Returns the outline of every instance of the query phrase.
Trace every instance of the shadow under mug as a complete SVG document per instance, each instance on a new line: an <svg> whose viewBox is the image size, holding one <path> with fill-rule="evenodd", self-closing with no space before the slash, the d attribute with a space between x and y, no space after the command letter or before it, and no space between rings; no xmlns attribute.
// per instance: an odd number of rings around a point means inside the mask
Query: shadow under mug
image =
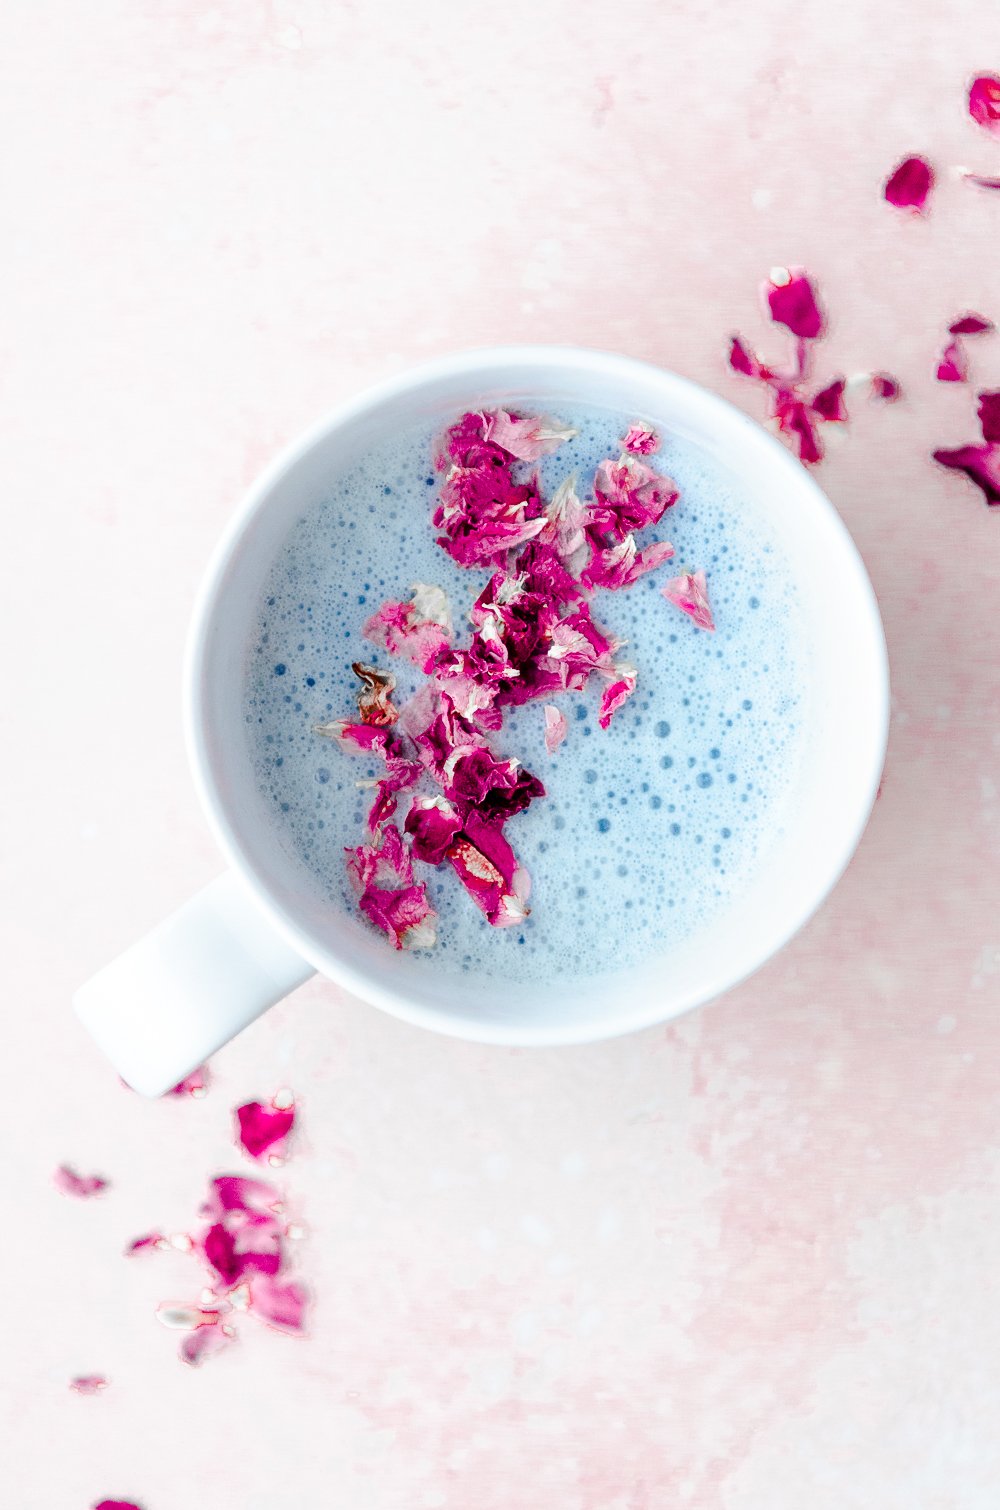
<svg viewBox="0 0 1000 1510"><path fill-rule="evenodd" d="M764 963L802 926L836 883L861 837L877 790L887 739L889 696L886 651L877 604L862 561L839 516L803 466L775 439L731 405L676 375L624 356L585 349L525 346L465 352L403 373L342 407L281 454L249 491L215 553L195 611L185 677L186 728L193 770L205 811L231 869L80 988L73 1002L77 1013L127 1083L148 1096L165 1092L269 1007L317 971L392 1014L421 1026L473 1040L510 1045L558 1045L598 1040L665 1021L728 990ZM801 598L810 643L806 757L794 803L795 819L762 857L752 881L707 928L644 965L606 974L527 984L485 974L465 976L428 967L310 889L302 861L283 850L255 778L242 707L245 667L264 583L295 521L329 491L330 482L390 433L451 420L463 410L500 404L552 411L590 404L644 419L709 454L733 476L735 491L766 518L782 545Z"/></svg>

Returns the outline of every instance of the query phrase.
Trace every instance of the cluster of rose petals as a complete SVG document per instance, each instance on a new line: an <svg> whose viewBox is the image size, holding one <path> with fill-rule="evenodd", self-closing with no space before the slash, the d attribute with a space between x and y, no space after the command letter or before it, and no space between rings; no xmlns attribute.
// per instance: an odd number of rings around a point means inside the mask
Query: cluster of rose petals
<svg viewBox="0 0 1000 1510"><path fill-rule="evenodd" d="M771 419L776 421L779 432L789 437L801 460L810 466L819 463L824 454L820 427L832 423L844 423L849 418L845 400L846 380L839 376L813 392L808 383L814 342L824 334L825 322L812 278L801 268L775 269L763 289L764 301L771 319L789 330L795 341L790 365L776 368L763 363L738 335L730 338L729 363L733 370L761 384L769 394ZM899 396L899 384L886 373L878 373L871 378L871 396L888 402Z"/></svg>
<svg viewBox="0 0 1000 1510"><path fill-rule="evenodd" d="M295 1121L294 1105L289 1096L279 1096L267 1104L255 1101L242 1105L235 1110L238 1143L250 1157L259 1160L269 1153L273 1155L283 1152L285 1140L292 1131Z"/></svg>
<svg viewBox="0 0 1000 1510"><path fill-rule="evenodd" d="M99 1176L81 1176L69 1166L63 1165L56 1170L53 1177L57 1189L63 1194L81 1199L89 1199L102 1193L108 1186L109 1181Z"/></svg>
<svg viewBox="0 0 1000 1510"><path fill-rule="evenodd" d="M925 211L928 199L934 184L933 168L920 156L910 156L898 164L884 185L883 193L886 201L896 207L921 213Z"/></svg>
<svg viewBox="0 0 1000 1510"><path fill-rule="evenodd" d="M359 721L335 720L316 729L346 750L382 764L368 821L369 841L347 850L347 864L363 913L398 949L428 947L435 939L435 914L413 865L449 866L492 926L509 927L527 918L530 880L504 832L507 822L545 794L544 784L513 757L502 757L491 742L510 706L543 699L546 748L551 755L567 735L567 718L549 699L582 689L593 676L603 684L598 717L603 729L635 689L637 670L616 657L620 644L591 615L591 596L596 590L625 590L674 555L667 541L638 542L639 533L657 525L679 495L674 483L643 460L659 446L654 430L637 420L627 429L620 454L597 465L591 496L582 500L569 477L546 499L532 465L576 432L544 416L498 410L466 413L440 437L433 459L443 479L432 517L439 545L458 565L492 572L470 610L471 635L456 644L448 600L440 589L418 583L409 602L387 602L365 623L365 635L391 654L408 657L429 679L391 720L371 694L359 703ZM402 832L394 821L400 795L421 783L437 790L411 793ZM375 669L364 668L369 694Z"/></svg>
<svg viewBox="0 0 1000 1510"><path fill-rule="evenodd" d="M1000 390L979 392L978 397L978 414L982 435L981 443L970 444L953 449L938 449L933 454L934 460L946 468L962 472L982 491L986 502L990 507L1000 506Z"/></svg>
<svg viewBox="0 0 1000 1510"><path fill-rule="evenodd" d="M126 1254L171 1246L188 1250L201 1261L209 1277L198 1303L163 1304L156 1311L162 1325L185 1332L179 1350L182 1361L194 1365L226 1346L236 1335L234 1320L240 1310L281 1331L302 1332L307 1298L304 1287L287 1273L287 1240L290 1229L284 1218L281 1192L266 1181L227 1174L210 1181L207 1198L200 1210L201 1220L195 1230L168 1244L157 1232L135 1239L126 1249Z"/></svg>

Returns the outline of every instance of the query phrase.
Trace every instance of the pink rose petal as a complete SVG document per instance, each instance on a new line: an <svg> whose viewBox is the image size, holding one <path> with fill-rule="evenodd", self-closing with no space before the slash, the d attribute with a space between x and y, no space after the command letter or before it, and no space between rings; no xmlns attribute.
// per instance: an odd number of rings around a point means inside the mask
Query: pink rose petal
<svg viewBox="0 0 1000 1510"><path fill-rule="evenodd" d="M251 1157L259 1159L270 1149L288 1136L294 1126L295 1118L294 1108L277 1107L256 1102L250 1102L236 1109L239 1143Z"/></svg>
<svg viewBox="0 0 1000 1510"><path fill-rule="evenodd" d="M667 542L654 542L641 551L637 550L634 535L628 534L616 544L607 548L595 550L587 567L581 575L581 581L586 587L618 590L632 585L648 572L654 570L675 554L672 545Z"/></svg>
<svg viewBox="0 0 1000 1510"><path fill-rule="evenodd" d="M897 380L887 373L874 373L871 378L871 397L876 400L884 402L894 402L901 396L901 387Z"/></svg>
<svg viewBox="0 0 1000 1510"><path fill-rule="evenodd" d="M131 1256L140 1252L146 1252L164 1248L168 1246L168 1240L161 1232L151 1232L133 1239L126 1247L124 1251L125 1256Z"/></svg>
<svg viewBox="0 0 1000 1510"><path fill-rule="evenodd" d="M552 755L565 739L568 731L568 724L565 714L559 709L553 705L545 705L543 710L545 723L545 743L548 754Z"/></svg>
<svg viewBox="0 0 1000 1510"><path fill-rule="evenodd" d="M1000 191L1000 177L979 174L974 172L965 171L962 175L965 181L985 190L992 191Z"/></svg>
<svg viewBox="0 0 1000 1510"><path fill-rule="evenodd" d="M969 312L955 319L949 327L949 334L965 336L992 332L995 328L993 322L986 318L973 312Z"/></svg>
<svg viewBox="0 0 1000 1510"><path fill-rule="evenodd" d="M614 668L614 673L602 695L598 713L598 721L601 728L607 730L613 716L634 692L637 680L637 673L634 667L624 662Z"/></svg>
<svg viewBox="0 0 1000 1510"><path fill-rule="evenodd" d="M252 1278L249 1285L249 1311L270 1326L286 1332L301 1332L304 1325L304 1313L308 1298L305 1288L295 1281L270 1278L264 1275Z"/></svg>
<svg viewBox="0 0 1000 1510"><path fill-rule="evenodd" d="M500 409L483 415L483 437L486 442L498 446L520 461L532 462L552 453L562 444L576 435L577 431L544 416L528 416L521 419Z"/></svg>
<svg viewBox="0 0 1000 1510"><path fill-rule="evenodd" d="M412 837L411 851L415 858L431 865L442 864L448 849L461 827L462 819L455 807L444 796L416 797L412 803L404 825L406 833Z"/></svg>
<svg viewBox="0 0 1000 1510"><path fill-rule="evenodd" d="M895 207L923 213L934 184L934 174L929 164L917 155L905 159L896 167L884 186L884 198Z"/></svg>
<svg viewBox="0 0 1000 1510"><path fill-rule="evenodd" d="M86 1396L93 1396L98 1394L108 1387L109 1381L106 1377L98 1374L76 1376L70 1380L69 1387L73 1392Z"/></svg>
<svg viewBox="0 0 1000 1510"><path fill-rule="evenodd" d="M978 415L984 439L988 442L1000 442L1000 390L980 392L977 396L978 406Z"/></svg>
<svg viewBox="0 0 1000 1510"><path fill-rule="evenodd" d="M968 374L967 360L961 347L957 341L951 341L945 348L939 360L936 370L936 379L941 382L966 382Z"/></svg>
<svg viewBox="0 0 1000 1510"><path fill-rule="evenodd" d="M63 1165L56 1170L53 1177L56 1187L62 1194L82 1199L92 1198L102 1193L108 1186L109 1182L100 1176L80 1176L69 1166Z"/></svg>
<svg viewBox="0 0 1000 1510"><path fill-rule="evenodd" d="M399 715L390 695L395 688L396 680L394 675L369 664L356 661L352 663L352 670L363 684L357 694L359 711L362 723L382 728L392 726L397 720Z"/></svg>
<svg viewBox="0 0 1000 1510"><path fill-rule="evenodd" d="M707 592L706 574L702 569L694 573L685 573L669 581L662 589L663 596L691 618L696 627L708 631L714 631L715 627Z"/></svg>
<svg viewBox="0 0 1000 1510"><path fill-rule="evenodd" d="M365 624L363 630L365 637L386 648L390 654L402 654L426 673L430 670L437 658L451 644L452 630L450 609L446 595L440 588L417 582L414 586L412 599L408 603L396 602L385 603Z"/></svg>
<svg viewBox="0 0 1000 1510"><path fill-rule="evenodd" d="M203 1360L220 1351L233 1340L232 1334L225 1329L222 1324L217 1322L207 1325L201 1325L182 1339L179 1350L179 1355L183 1362L193 1367L199 1366Z"/></svg>
<svg viewBox="0 0 1000 1510"><path fill-rule="evenodd" d="M975 78L970 85L968 93L968 110L971 117L976 124L996 134L1000 134L1000 77L990 74L984 74Z"/></svg>
<svg viewBox="0 0 1000 1510"><path fill-rule="evenodd" d="M207 1066L201 1066L186 1077L170 1090L168 1094L175 1097L188 1096L197 1099L202 1098L207 1092L210 1081L210 1072Z"/></svg>
<svg viewBox="0 0 1000 1510"><path fill-rule="evenodd" d="M813 397L811 404L813 412L826 422L845 422L849 418L844 401L845 378L837 378Z"/></svg>
<svg viewBox="0 0 1000 1510"><path fill-rule="evenodd" d="M143 1510L143 1507L135 1502L109 1499L104 1499L94 1504L93 1510Z"/></svg>
<svg viewBox="0 0 1000 1510"><path fill-rule="evenodd" d="M447 852L447 857L462 884L493 926L508 927L524 921L530 910L526 904L530 891L530 877L517 860L511 847L497 826L482 823L473 812L467 816L465 831L459 835Z"/></svg>
<svg viewBox="0 0 1000 1510"><path fill-rule="evenodd" d="M764 292L772 320L786 326L796 336L805 340L814 339L822 333L824 323L812 281L802 268L781 269L774 273L765 285Z"/></svg>
<svg viewBox="0 0 1000 1510"><path fill-rule="evenodd" d="M645 456L656 452L659 446L659 440L655 432L649 427L639 422L633 422L629 427L622 441L622 450Z"/></svg>

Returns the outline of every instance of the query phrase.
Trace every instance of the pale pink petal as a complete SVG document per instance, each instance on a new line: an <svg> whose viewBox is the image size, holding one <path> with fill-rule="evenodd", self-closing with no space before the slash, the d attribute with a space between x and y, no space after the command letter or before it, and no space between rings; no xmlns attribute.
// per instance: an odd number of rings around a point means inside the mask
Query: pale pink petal
<svg viewBox="0 0 1000 1510"><path fill-rule="evenodd" d="M659 446L659 439L652 428L640 422L632 422L629 427L622 441L622 450L641 455L647 455L656 452Z"/></svg>
<svg viewBox="0 0 1000 1510"><path fill-rule="evenodd" d="M233 1340L233 1334L219 1323L209 1325L202 1325L182 1339L179 1350L182 1361L193 1367L199 1366L203 1360L220 1351Z"/></svg>
<svg viewBox="0 0 1000 1510"><path fill-rule="evenodd" d="M109 1381L105 1376L97 1374L77 1376L70 1380L69 1387L73 1392L87 1396L97 1395L108 1387Z"/></svg>
<svg viewBox="0 0 1000 1510"><path fill-rule="evenodd" d="M82 1177L69 1166L63 1165L56 1170L53 1177L56 1187L62 1194L82 1199L92 1198L102 1193L108 1187L109 1181L96 1175Z"/></svg>
<svg viewBox="0 0 1000 1510"><path fill-rule="evenodd" d="M714 632L715 626L708 598L706 576L702 569L694 573L685 573L669 581L662 589L663 596L691 618L697 628Z"/></svg>
<svg viewBox="0 0 1000 1510"><path fill-rule="evenodd" d="M1000 177L979 174L974 172L965 171L961 174L965 181L985 190L992 191L1000 191Z"/></svg>
<svg viewBox="0 0 1000 1510"><path fill-rule="evenodd" d="M576 435L577 431L545 416L516 417L501 409L481 416L484 420L483 439L500 447L518 460L532 462L555 451L559 446Z"/></svg>
<svg viewBox="0 0 1000 1510"><path fill-rule="evenodd" d="M237 1121L237 1135L240 1145L251 1157L259 1159L267 1152L286 1138L294 1126L295 1114L293 1107L277 1107L256 1102L251 1102L237 1108L235 1114Z"/></svg>
<svg viewBox="0 0 1000 1510"><path fill-rule="evenodd" d="M545 705L543 710L545 723L545 742L547 751L551 756L565 739L568 731L568 724L565 714L558 708L553 705Z"/></svg>
<svg viewBox="0 0 1000 1510"><path fill-rule="evenodd" d="M304 1287L295 1281L260 1276L252 1278L249 1285L249 1310L262 1321L280 1330L288 1332L301 1332L304 1325L304 1315L308 1297Z"/></svg>
<svg viewBox="0 0 1000 1510"><path fill-rule="evenodd" d="M933 170L925 160L917 156L911 156L899 163L886 182L883 190L884 198L895 207L923 213L934 184Z"/></svg>
<svg viewBox="0 0 1000 1510"><path fill-rule="evenodd" d="M154 1231L140 1236L132 1240L126 1247L124 1251L125 1256L131 1256L140 1252L147 1252L159 1249L163 1249L169 1246L168 1240L162 1233Z"/></svg>
<svg viewBox="0 0 1000 1510"><path fill-rule="evenodd" d="M977 76L970 84L968 95L968 109L971 117L975 123L996 134L1000 134L1000 77L990 74Z"/></svg>

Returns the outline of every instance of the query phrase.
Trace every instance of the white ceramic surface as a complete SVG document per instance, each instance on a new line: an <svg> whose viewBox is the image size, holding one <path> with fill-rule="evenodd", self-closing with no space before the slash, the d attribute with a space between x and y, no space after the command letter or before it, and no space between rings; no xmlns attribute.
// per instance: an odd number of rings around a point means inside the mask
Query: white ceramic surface
<svg viewBox="0 0 1000 1510"><path fill-rule="evenodd" d="M186 674L186 717L191 758L205 810L232 871L86 984L75 997L76 1010L126 1080L144 1094L160 1094L317 969L381 1008L422 1026L474 1040L515 1045L565 1044L600 1039L667 1020L727 990L772 957L819 906L846 866L867 821L882 768L888 725L888 671L878 607L860 557L834 509L806 471L777 441L729 404L671 373L622 356L577 348L525 346L474 351L434 362L362 394L285 451L250 490L216 552L196 610ZM713 453L739 480L739 487L779 533L804 603L811 667L806 758L797 796L797 820L764 857L752 888L736 898L709 929L640 968L544 988L429 971L391 950L359 920L322 904L306 885L300 861L282 850L253 775L242 716L243 663L264 579L293 521L326 490L330 479L386 432L467 408L513 400L547 409L588 402L643 416Z"/></svg>

